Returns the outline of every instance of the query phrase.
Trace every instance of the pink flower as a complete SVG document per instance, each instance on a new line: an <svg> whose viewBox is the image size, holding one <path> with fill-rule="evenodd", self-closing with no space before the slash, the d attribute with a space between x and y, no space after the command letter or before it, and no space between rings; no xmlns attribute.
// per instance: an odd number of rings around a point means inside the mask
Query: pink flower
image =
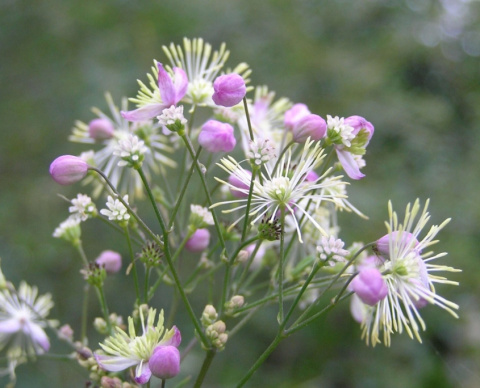
<svg viewBox="0 0 480 388"><path fill-rule="evenodd" d="M121 113L122 117L129 121L139 121L148 120L160 115L161 115L163 110L177 104L182 99L186 93L188 88L188 80L185 72L183 69L176 67L173 68L173 79L167 71L163 67L162 63L157 63L158 71L158 87L161 98L161 102L155 101L148 103L135 110L126 112L122 111Z"/></svg>
<svg viewBox="0 0 480 388"><path fill-rule="evenodd" d="M83 179L86 175L88 171L89 166L84 160L79 157L74 156L70 155L64 155L55 159L50 165L49 172L53 179L58 183L62 185L69 185L77 182Z"/></svg>
<svg viewBox="0 0 480 388"><path fill-rule="evenodd" d="M233 150L236 144L236 140L234 136L234 129L230 124L224 123L214 120L208 120L202 127L198 139L199 144L209 152L229 152Z"/></svg>
<svg viewBox="0 0 480 388"><path fill-rule="evenodd" d="M192 252L200 252L204 250L208 247L210 240L210 233L207 229L201 228L203 229L197 229L190 238L187 242L185 246L186 249Z"/></svg>
<svg viewBox="0 0 480 388"><path fill-rule="evenodd" d="M157 346L154 350L152 355L150 358L148 363L151 373L155 376L161 379L167 379L175 377L180 371L180 353L177 348L177 347L169 345L170 346Z"/></svg>
<svg viewBox="0 0 480 388"><path fill-rule="evenodd" d="M305 116L310 114L311 113L306 105L302 103L298 103L293 105L290 109L285 112L284 118L284 122L285 126L287 129L292 130L295 125L299 120Z"/></svg>
<svg viewBox="0 0 480 388"><path fill-rule="evenodd" d="M388 288L379 270L375 268L365 268L360 271L350 284L350 289L353 290L363 303L373 306L385 298L388 292Z"/></svg>
<svg viewBox="0 0 480 388"><path fill-rule="evenodd" d="M217 77L213 84L214 92L212 98L215 104L226 107L231 107L239 103L244 97L246 93L246 88L244 79L239 75L235 73L224 75Z"/></svg>
<svg viewBox="0 0 480 388"><path fill-rule="evenodd" d="M355 116L351 116L344 119L344 123L352 127L353 128L353 132L352 133L356 135L363 129L368 132L368 140L366 144L363 146L367 146L369 141L373 135L374 133L374 126L368 121L364 118L360 116L354 115Z"/></svg>
<svg viewBox="0 0 480 388"><path fill-rule="evenodd" d="M99 118L92 120L89 124L89 135L92 139L97 140L103 140L112 138L114 133L114 127L111 121L107 119L103 118Z"/></svg>
<svg viewBox="0 0 480 388"><path fill-rule="evenodd" d="M303 143L310 137L311 139L316 141L322 139L326 134L327 129L327 125L325 120L319 116L314 114L308 114L297 120L292 129L293 137L294 142L299 143Z"/></svg>
<svg viewBox="0 0 480 388"><path fill-rule="evenodd" d="M106 272L111 274L116 273L121 269L122 263L122 259L120 254L114 251L108 250L104 250L95 261L99 265L105 268Z"/></svg>
<svg viewBox="0 0 480 388"><path fill-rule="evenodd" d="M416 248L419 243L415 236L411 233L407 232L394 231L385 235L379 239L376 243L376 249L378 253L386 259L390 259L390 245L395 246L408 247L408 250L413 250L417 251ZM416 253L421 253L421 250Z"/></svg>

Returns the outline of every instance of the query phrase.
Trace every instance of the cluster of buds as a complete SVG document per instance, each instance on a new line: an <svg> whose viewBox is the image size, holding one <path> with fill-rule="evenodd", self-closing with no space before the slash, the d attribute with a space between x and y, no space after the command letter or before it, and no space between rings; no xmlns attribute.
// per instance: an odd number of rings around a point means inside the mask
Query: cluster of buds
<svg viewBox="0 0 480 388"><path fill-rule="evenodd" d="M226 332L226 325L222 320L218 320L218 314L215 308L211 305L207 305L204 310L201 317L201 323L205 329L205 333L207 337L211 342L214 347L220 351L223 350L228 339L228 335Z"/></svg>
<svg viewBox="0 0 480 388"><path fill-rule="evenodd" d="M240 308L244 305L245 301L244 297L241 295L235 295L227 302L226 302L224 307L225 309L225 315L229 316L233 316L235 314L236 310Z"/></svg>
<svg viewBox="0 0 480 388"><path fill-rule="evenodd" d="M103 287L103 284L106 277L107 273L104 267L96 263L89 263L89 266L80 271L84 277L84 278L89 284L99 288Z"/></svg>
<svg viewBox="0 0 480 388"><path fill-rule="evenodd" d="M141 252L137 254L138 259L143 263L149 268L158 266L162 262L162 258L164 254L163 250L161 248L157 243L153 242L149 242L142 248Z"/></svg>
<svg viewBox="0 0 480 388"><path fill-rule="evenodd" d="M101 334L105 335L109 334L110 330L109 326L103 317L96 317L93 323L93 327ZM124 327L123 318L120 316L114 313L113 313L109 315L108 320L111 328L119 327L123 329Z"/></svg>

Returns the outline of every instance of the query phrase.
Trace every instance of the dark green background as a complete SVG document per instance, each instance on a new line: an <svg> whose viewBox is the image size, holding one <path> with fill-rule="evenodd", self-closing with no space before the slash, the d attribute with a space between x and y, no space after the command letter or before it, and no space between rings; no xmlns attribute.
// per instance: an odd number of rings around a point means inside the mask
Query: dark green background
<svg viewBox="0 0 480 388"><path fill-rule="evenodd" d="M375 125L375 134L368 148L365 180L351 184L351 201L371 217L369 223L352 217L344 218L343 240L372 241L385 233L386 203L391 198L401 214L407 201L431 198L432 221L437 224L449 216L454 219L441 234L436 250L450 252L444 262L464 270L450 277L461 282L460 287L438 286L438 292L461 305L459 321L437 308L429 307L423 311L428 326L423 346L403 336L394 336L392 348L368 348L359 340L360 330L350 317L347 304L283 343L254 377L250 386L303 387L476 387L480 384L479 233L480 65L479 2L446 1L364 1L264 0L258 1L210 0L185 1L55 0L1 0L0 7L0 115L2 128L0 146L0 255L5 275L16 284L22 279L39 286L41 292L52 291L57 303L51 315L78 328L82 285L77 254L50 234L66 216L67 206L56 194L74 196L78 188L60 188L48 176L48 165L58 154L79 153L84 148L66 141L75 119L91 120L90 106L106 108L102 93L110 91L117 102L121 96L135 96L137 78L144 79L154 59L165 60L160 46L186 37L202 37L216 48L223 41L231 51L229 66L245 60L253 68L252 85L264 84L292 101L307 103L312 111L321 115L363 115ZM206 386L217 387L229 386L246 371L272 337L274 329L265 322L274 315L273 310L230 341L226 350L215 359ZM43 358L34 364L18 367L18 387L82 387L87 376L74 362L60 363ZM95 228L98 224L84 230L87 254L95 256L102 248L125 250L124 242ZM438 44L423 45L421 39L428 31L444 30ZM198 366L195 354L183 365L184 371L196 372ZM129 307L114 299L113 308L126 313ZM119 281L106 290L112 298L116 288L125 286ZM59 353L66 350L54 340L52 350Z"/></svg>

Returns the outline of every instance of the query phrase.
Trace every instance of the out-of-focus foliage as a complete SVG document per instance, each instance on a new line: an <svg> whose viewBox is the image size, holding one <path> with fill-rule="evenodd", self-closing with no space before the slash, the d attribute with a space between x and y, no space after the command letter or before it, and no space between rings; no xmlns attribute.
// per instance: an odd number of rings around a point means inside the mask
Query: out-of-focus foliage
<svg viewBox="0 0 480 388"><path fill-rule="evenodd" d="M349 316L347 304L281 345L251 381L252 386L305 387L477 387L480 383L480 316L479 301L480 203L477 198L480 186L480 2L471 0L371 1L264 0L260 1L210 0L183 1L71 0L3 0L0 4L0 113L2 128L0 147L0 254L3 270L14 283L22 279L54 294L56 305L53 314L75 325L80 317L82 279L78 272L79 261L70 248L51 237L53 230L66 216L67 205L55 194L61 190L48 177L48 165L58 154L78 153L82 150L66 141L74 120L91 120L90 106L104 107L103 92L109 90L117 102L122 95L133 96L137 87L135 79L144 79L153 59L163 60L162 44L180 43L183 36L202 37L217 47L223 40L231 51L231 65L245 60L253 67L252 84L266 84L280 96L307 103L314 114L347 116L358 113L375 124L375 134L367 153L366 179L351 186L351 193L357 200L355 204L371 217L368 230L364 221L354 219L341 238L371 241L385 234L386 203L389 198L400 208L417 197L430 197L434 224L450 216L454 220L440 236L439 250L448 251L452 265L465 270L455 278L462 283L457 289L445 287L441 292L461 305L459 321L440 311L424 311L428 328L422 346L401 336L395 338L391 349L365 347L359 338L359 328ZM232 339L208 376L210 386L228 386L246 371L272 337L272 329L257 322ZM18 385L22 387L82 386L86 378L74 362L64 364L43 358L36 363L19 368ZM118 251L126 248L117 244L113 234L88 228L84 233L90 255L96 255L105 241ZM185 370L196 370L194 355L184 365ZM122 312L121 300L111 307ZM122 284L113 283L110 292ZM56 344L55 351L66 351ZM70 196L82 188L74 187Z"/></svg>

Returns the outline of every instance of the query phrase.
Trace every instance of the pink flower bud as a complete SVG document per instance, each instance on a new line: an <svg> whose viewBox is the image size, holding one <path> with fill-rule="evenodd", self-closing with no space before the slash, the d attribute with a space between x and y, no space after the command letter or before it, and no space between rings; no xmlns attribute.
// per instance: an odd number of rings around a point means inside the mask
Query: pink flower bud
<svg viewBox="0 0 480 388"><path fill-rule="evenodd" d="M229 124L220 122L215 120L208 120L202 127L198 139L199 144L209 152L229 152L233 150L236 144L233 127Z"/></svg>
<svg viewBox="0 0 480 388"><path fill-rule="evenodd" d="M310 114L311 113L308 108L306 104L298 103L293 105L290 109L285 112L284 119L284 123L286 128L290 130L292 130L294 126L299 120L305 116Z"/></svg>
<svg viewBox="0 0 480 388"><path fill-rule="evenodd" d="M112 138L114 133L114 127L111 121L107 119L103 118L99 118L92 120L89 124L89 135L92 139L97 140L103 140Z"/></svg>
<svg viewBox="0 0 480 388"><path fill-rule="evenodd" d="M206 229L197 229L190 238L185 245L186 249L192 252L200 252L204 250L208 247L210 240L210 232Z"/></svg>
<svg viewBox="0 0 480 388"><path fill-rule="evenodd" d="M244 79L239 75L235 73L224 75L217 77L213 84L214 92L212 98L215 104L226 107L231 107L239 103L244 97L246 93L246 88Z"/></svg>
<svg viewBox="0 0 480 388"><path fill-rule="evenodd" d="M364 118L360 116L351 116L344 119L344 124L353 127L353 134L356 135L363 129L367 131L369 135L368 137L369 141L373 135L374 131L374 126L368 121Z"/></svg>
<svg viewBox="0 0 480 388"><path fill-rule="evenodd" d="M148 361L148 365L152 374L157 377L161 379L167 379L175 377L180 371L180 353L175 346L162 346L160 345L155 348L152 355Z"/></svg>
<svg viewBox="0 0 480 388"><path fill-rule="evenodd" d="M62 185L69 185L77 182L83 179L86 175L89 167L87 163L82 159L78 157L70 155L64 155L55 159L50 165L49 172L53 179L58 183Z"/></svg>
<svg viewBox="0 0 480 388"><path fill-rule="evenodd" d="M232 174L232 175L229 176L228 181L231 185L237 188L242 190L246 190L246 192L238 190L234 188L230 187L229 189L232 195L237 198L246 198L248 197L248 193L250 186L246 184L236 176ZM248 174L251 178L252 173L248 170L244 170L244 172Z"/></svg>
<svg viewBox="0 0 480 388"><path fill-rule="evenodd" d="M399 246L413 250L417 251L418 254L422 252L415 250L419 243L418 241L412 233L406 232L393 231L392 233L388 234L377 240L376 245L376 249L379 254L388 260L390 256L390 250L389 246L391 241L392 246Z"/></svg>
<svg viewBox="0 0 480 388"><path fill-rule="evenodd" d="M122 265L122 259L120 254L114 251L109 250L105 250L99 255L95 261L99 265L105 268L106 272L111 274L116 273L121 269Z"/></svg>
<svg viewBox="0 0 480 388"><path fill-rule="evenodd" d="M385 298L388 292L388 288L379 270L375 268L365 268L360 271L350 284L350 289L353 290L363 303L373 306Z"/></svg>
<svg viewBox="0 0 480 388"><path fill-rule="evenodd" d="M299 119L295 124L292 129L293 137L294 142L299 143L303 143L310 137L311 140L318 140L322 139L325 135L327 130L327 124L325 120L319 116L314 114L309 114Z"/></svg>

